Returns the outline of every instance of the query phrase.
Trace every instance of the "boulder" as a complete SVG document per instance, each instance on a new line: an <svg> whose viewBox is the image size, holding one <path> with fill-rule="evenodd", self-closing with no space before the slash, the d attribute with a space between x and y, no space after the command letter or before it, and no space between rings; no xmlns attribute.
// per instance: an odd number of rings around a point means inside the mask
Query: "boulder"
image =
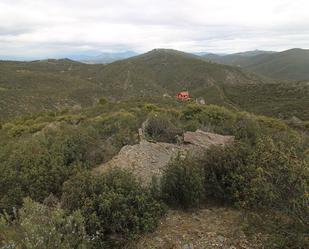
<svg viewBox="0 0 309 249"><path fill-rule="evenodd" d="M215 133L205 132L201 130L197 130L196 132L185 132L184 135L184 142L199 146L201 147L208 148L211 146L223 146L227 144L230 144L234 142L235 138L234 136L228 136L216 134Z"/></svg>

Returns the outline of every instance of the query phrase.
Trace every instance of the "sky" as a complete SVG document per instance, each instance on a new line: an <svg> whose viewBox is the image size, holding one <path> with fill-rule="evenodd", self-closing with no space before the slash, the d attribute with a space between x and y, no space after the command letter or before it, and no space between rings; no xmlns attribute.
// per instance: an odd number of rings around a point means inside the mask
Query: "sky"
<svg viewBox="0 0 309 249"><path fill-rule="evenodd" d="M156 48L171 48L189 52L202 52L229 53L259 49L279 51L297 47L302 48L309 48L309 0L154 0L150 1L140 0L0 0L0 58L55 58L69 55L88 54L97 54L101 52L114 52L131 50L141 53Z"/></svg>

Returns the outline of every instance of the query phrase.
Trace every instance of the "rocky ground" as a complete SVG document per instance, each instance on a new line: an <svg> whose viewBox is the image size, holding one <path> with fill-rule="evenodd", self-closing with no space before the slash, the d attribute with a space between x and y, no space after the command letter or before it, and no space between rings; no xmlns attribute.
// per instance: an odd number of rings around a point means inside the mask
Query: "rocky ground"
<svg viewBox="0 0 309 249"><path fill-rule="evenodd" d="M188 153L197 157L203 154L203 151L211 146L221 146L230 143L234 140L234 137L228 136L224 136L217 134L204 132L199 130L195 132L186 132L182 143L177 144L167 143L160 143L150 142L146 140L142 140L139 144L124 146L116 156L106 163L99 166L95 171L103 172L111 168L117 167L122 169L129 170L139 178L141 179L144 184L148 184L151 180L153 176L160 177L164 169L170 161L178 155L183 156L187 155Z"/></svg>
<svg viewBox="0 0 309 249"><path fill-rule="evenodd" d="M134 245L130 245L132 249L203 249L260 249L264 247L256 241L249 241L242 230L242 214L240 211L224 207L210 207L206 208L202 208L195 212L186 212L178 210L170 210L165 218L162 220L160 225L155 232L140 239L138 243Z"/></svg>
<svg viewBox="0 0 309 249"><path fill-rule="evenodd" d="M167 214L155 232L140 239L137 243L129 246L130 249L216 249L255 249L263 247L257 243L249 242L242 230L242 212L231 208L213 205L194 211L186 212L179 210L169 210ZM234 137L205 132L198 130L195 132L186 132L183 136L183 142L178 144L162 143L154 143L143 139L140 143L133 146L129 145L122 148L118 155L108 162L99 166L95 171L103 172L111 168L117 167L131 171L146 184L150 182L153 176L160 177L164 169L171 160L178 155L183 156L189 153L195 156L202 155L203 151L211 146L222 146L234 142Z"/></svg>

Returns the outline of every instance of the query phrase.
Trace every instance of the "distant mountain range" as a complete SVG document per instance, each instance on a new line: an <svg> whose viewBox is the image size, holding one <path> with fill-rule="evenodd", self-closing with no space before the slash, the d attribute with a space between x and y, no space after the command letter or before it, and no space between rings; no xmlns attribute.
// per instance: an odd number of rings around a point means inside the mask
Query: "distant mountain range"
<svg viewBox="0 0 309 249"><path fill-rule="evenodd" d="M281 52L257 50L236 53L232 54L215 54L207 52L197 52L192 54L192 56L198 56L206 60L222 64L240 67L249 71L251 71L261 75L276 79L285 80L309 80L309 50L301 49L291 49ZM125 52L106 53L102 53L98 55L81 55L69 56L70 59L90 64L106 64L140 55L133 51L123 51Z"/></svg>
<svg viewBox="0 0 309 249"><path fill-rule="evenodd" d="M119 60L126 59L137 55L139 54L133 51L125 51L123 52L107 52L101 53L97 55L76 55L68 56L68 58L74 60L90 64L105 64L113 62Z"/></svg>
<svg viewBox="0 0 309 249"><path fill-rule="evenodd" d="M216 54L205 51L205 52L186 53L186 54L196 58L198 57L202 60L227 65L239 67L244 69L270 78L282 80L302 80L306 81L309 80L309 50L296 48L280 52L257 50L242 52L231 54ZM109 52L100 53L99 51L93 50L91 51L87 51L83 54L74 53L74 54L63 56L72 60L88 64L108 64L113 62L130 58L140 55L139 53L133 51Z"/></svg>
<svg viewBox="0 0 309 249"><path fill-rule="evenodd" d="M265 76L277 79L286 80L309 80L309 50L303 49L291 49L282 52L264 51L260 51L258 50L232 54L223 56L214 54L206 54L202 56L211 61L222 64L237 66Z"/></svg>
<svg viewBox="0 0 309 249"><path fill-rule="evenodd" d="M111 101L145 98L150 99L154 97L163 98L168 95L172 99L179 91L187 89L193 97L203 97L208 104L215 104L225 106L232 109L245 110L257 113L287 118L293 116L306 120L309 120L309 85L306 81L300 82L286 81L282 82L261 76L238 67L214 63L203 57L170 49L155 49L144 54L106 64L86 64L67 59L57 60L45 60L29 62L0 61L0 119L14 117L21 114L34 113L39 111L56 110L76 105L87 106L95 105L100 97L104 97Z"/></svg>

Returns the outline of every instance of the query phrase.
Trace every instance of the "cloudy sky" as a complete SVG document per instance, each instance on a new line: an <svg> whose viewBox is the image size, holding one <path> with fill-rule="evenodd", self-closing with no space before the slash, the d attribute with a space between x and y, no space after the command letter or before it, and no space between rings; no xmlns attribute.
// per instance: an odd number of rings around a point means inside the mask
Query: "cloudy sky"
<svg viewBox="0 0 309 249"><path fill-rule="evenodd" d="M226 53L257 49L274 50L283 50L296 47L309 48L309 0L151 0L17 0L0 0L0 58L31 58L60 57L64 55L76 54L120 51L131 50L142 52L155 48L172 48L190 52L204 51Z"/></svg>

